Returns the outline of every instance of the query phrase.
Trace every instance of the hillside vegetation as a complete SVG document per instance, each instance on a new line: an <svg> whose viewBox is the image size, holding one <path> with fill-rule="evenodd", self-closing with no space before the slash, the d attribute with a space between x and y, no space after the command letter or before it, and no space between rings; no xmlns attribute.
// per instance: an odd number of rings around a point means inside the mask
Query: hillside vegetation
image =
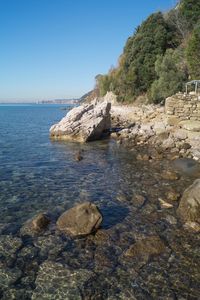
<svg viewBox="0 0 200 300"><path fill-rule="evenodd" d="M158 103L162 101L167 97L175 93L184 89L184 85L187 80L194 79L200 79L200 0L180 0L176 7L171 10L167 13L158 12L151 15L137 28L132 36L128 38L122 54L119 59L118 66L110 70L108 74L96 76L96 86L101 96L105 95L107 91L113 91L117 96L119 102L134 102L138 96L144 95L148 96L149 102Z"/></svg>

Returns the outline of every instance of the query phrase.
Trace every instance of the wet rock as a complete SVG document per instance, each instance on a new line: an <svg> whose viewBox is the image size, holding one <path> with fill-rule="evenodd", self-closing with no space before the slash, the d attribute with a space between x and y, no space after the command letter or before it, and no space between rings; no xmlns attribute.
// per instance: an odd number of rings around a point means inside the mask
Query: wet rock
<svg viewBox="0 0 200 300"><path fill-rule="evenodd" d="M94 237L94 241L96 245L101 245L106 244L108 245L110 243L111 239L111 237L108 231L107 230L103 230L101 229L97 231Z"/></svg>
<svg viewBox="0 0 200 300"><path fill-rule="evenodd" d="M82 299L82 295L81 290L86 282L92 277L94 276L92 272L84 269L71 270L65 265L64 265L50 261L45 261L40 267L35 283L36 287L34 291L32 296L32 300L45 299L51 300L56 299L66 299L71 300L78 299L76 300Z"/></svg>
<svg viewBox="0 0 200 300"><path fill-rule="evenodd" d="M45 214L44 213L40 213L32 219L27 221L20 230L21 235L30 235L32 236L41 232L45 230L48 226L50 222L50 221L49 217Z"/></svg>
<svg viewBox="0 0 200 300"><path fill-rule="evenodd" d="M75 156L75 160L78 161L79 161L83 160L82 151L78 151Z"/></svg>
<svg viewBox="0 0 200 300"><path fill-rule="evenodd" d="M165 208L168 209L173 207L173 205L172 204L167 202L164 200L160 198L157 200L159 200L161 208Z"/></svg>
<svg viewBox="0 0 200 300"><path fill-rule="evenodd" d="M186 222L184 225L184 227L185 229L194 231L198 233L200 232L200 224L196 222Z"/></svg>
<svg viewBox="0 0 200 300"><path fill-rule="evenodd" d="M20 238L9 236L11 235L3 235L1 236L0 237L0 257L3 256L8 257L6 256L11 256L17 252L22 246L22 240Z"/></svg>
<svg viewBox="0 0 200 300"><path fill-rule="evenodd" d="M163 171L161 175L162 178L168 180L178 180L179 178L179 177L178 173L171 171Z"/></svg>
<svg viewBox="0 0 200 300"><path fill-rule="evenodd" d="M180 193L173 191L168 191L170 192L166 193L166 196L168 200L173 201L177 201L180 197Z"/></svg>
<svg viewBox="0 0 200 300"><path fill-rule="evenodd" d="M185 222L196 222L200 224L200 179L198 179L194 181L194 183L185 190L182 197L180 201L179 208L178 206L177 212L181 219Z"/></svg>
<svg viewBox="0 0 200 300"><path fill-rule="evenodd" d="M171 215L167 215L166 217L166 221L170 224L172 225L176 225L177 223L177 221L175 217Z"/></svg>
<svg viewBox="0 0 200 300"><path fill-rule="evenodd" d="M7 288L13 284L21 277L22 273L19 269L15 268L6 268L1 262L0 265L0 289Z"/></svg>
<svg viewBox="0 0 200 300"><path fill-rule="evenodd" d="M31 299L32 291L32 290L25 288L27 289L22 288L24 289L18 289L20 288L14 289L15 288L10 288L4 292L2 297L1 300L14 300L18 299L25 300Z"/></svg>
<svg viewBox="0 0 200 300"><path fill-rule="evenodd" d="M102 271L102 269L108 270L112 270L116 264L117 260L115 253L113 248L109 249L109 247L108 246L104 247L99 246L96 250L94 255L95 265L95 270L98 271Z"/></svg>
<svg viewBox="0 0 200 300"><path fill-rule="evenodd" d="M69 234L73 236L78 236L87 235L91 233L96 231L100 226L102 221L102 216L98 209L96 205L89 202L84 202L84 203L77 205L74 207L63 213L59 218L57 222L57 226L59 230L67 234Z"/></svg>
<svg viewBox="0 0 200 300"><path fill-rule="evenodd" d="M163 252L165 251L165 245L162 241L159 236L150 236L143 239L137 241L132 245L130 247L125 253L125 256L131 258L142 258L146 261L148 261L151 256L154 256L159 255Z"/></svg>
<svg viewBox="0 0 200 300"><path fill-rule="evenodd" d="M46 236L38 237L34 242L35 247L39 248L39 253L40 257L52 257L56 258L58 254L62 251L65 246L65 244L59 236L53 235L48 235L50 236Z"/></svg>
<svg viewBox="0 0 200 300"><path fill-rule="evenodd" d="M134 195L132 199L132 201L133 205L137 207L137 208L141 208L145 203L146 202L146 198L142 195L136 194L138 195Z"/></svg>
<svg viewBox="0 0 200 300"><path fill-rule="evenodd" d="M138 154L136 158L138 160L147 161L151 160L151 157L147 154L141 155L143 154Z"/></svg>
<svg viewBox="0 0 200 300"><path fill-rule="evenodd" d="M75 140L81 142L86 142L99 139L103 134L105 130L109 130L111 126L111 118L110 114L111 104L105 101L102 103L97 103L94 101L90 104L84 104L78 107L73 108L58 124L53 125L50 129L50 134L52 138L64 140Z"/></svg>

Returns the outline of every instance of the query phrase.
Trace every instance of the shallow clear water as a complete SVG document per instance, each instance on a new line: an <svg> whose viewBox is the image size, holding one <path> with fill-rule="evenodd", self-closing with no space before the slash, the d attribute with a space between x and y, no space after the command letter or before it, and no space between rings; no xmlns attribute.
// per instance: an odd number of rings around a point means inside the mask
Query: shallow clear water
<svg viewBox="0 0 200 300"><path fill-rule="evenodd" d="M163 209L160 205L159 198L165 199L167 193L172 190L180 193L196 179L197 173L179 171L181 176L178 181L168 181L161 178L160 173L166 169L175 169L174 163L166 159L151 162L136 161L137 149L129 149L110 140L104 140L83 145L67 142L56 142L49 139L49 127L60 119L67 113L55 105L0 105L0 111L0 298L5 299L193 299L199 299L200 282L199 259L199 236L183 229L176 216L177 201L171 209ZM101 230L95 235L80 239L72 239L59 233L54 226L56 219L63 211L84 200L92 201L100 208L104 219ZM150 235L159 236L167 248L161 255L144 260L144 258L126 258L124 254L131 244ZM26 237L20 235L20 229L26 221L40 212L47 212L52 215L53 224L47 231L38 236ZM139 208L133 197L139 194L145 197L145 203ZM75 155L79 149L83 149L83 160L78 163L75 159ZM75 286L66 279L69 274L74 274Z"/></svg>

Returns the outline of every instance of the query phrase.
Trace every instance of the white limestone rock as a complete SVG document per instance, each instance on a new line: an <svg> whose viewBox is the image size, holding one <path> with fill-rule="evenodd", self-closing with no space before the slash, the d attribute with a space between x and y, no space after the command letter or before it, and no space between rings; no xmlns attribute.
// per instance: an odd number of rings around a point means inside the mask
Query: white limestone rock
<svg viewBox="0 0 200 300"><path fill-rule="evenodd" d="M74 140L80 142L86 142L99 139L105 131L110 129L111 123L111 119L110 114L111 104L105 101L99 104L95 99L91 104L86 104L76 107L69 111L67 115L58 123L54 125L50 128L50 137L61 140Z"/></svg>

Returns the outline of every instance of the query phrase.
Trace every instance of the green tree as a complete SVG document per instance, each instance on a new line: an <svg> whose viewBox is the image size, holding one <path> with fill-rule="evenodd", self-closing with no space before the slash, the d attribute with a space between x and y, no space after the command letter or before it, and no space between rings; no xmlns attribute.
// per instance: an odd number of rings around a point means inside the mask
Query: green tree
<svg viewBox="0 0 200 300"><path fill-rule="evenodd" d="M159 56L157 60L155 65L155 69L158 79L153 82L149 95L152 102L156 103L160 102L179 91L182 91L184 84L187 79L187 70L186 66L184 62L184 50L182 49L173 50L169 48L163 56Z"/></svg>
<svg viewBox="0 0 200 300"><path fill-rule="evenodd" d="M118 67L115 71L108 74L109 78L106 79L106 85L104 81L103 86L113 91L118 97L118 101L133 101L136 97L142 93L146 93L150 88L153 81L157 78L155 70L155 62L158 55L164 54L167 48L172 47L174 38L173 31L169 24L165 20L162 13L158 11L158 13L153 14L137 28L133 36L128 39L126 44Z"/></svg>
<svg viewBox="0 0 200 300"><path fill-rule="evenodd" d="M195 28L192 34L190 40L189 38L188 44L186 50L186 55L189 68L189 72L191 76L192 79L200 79L200 25Z"/></svg>
<svg viewBox="0 0 200 300"><path fill-rule="evenodd" d="M189 28L191 30L196 24L199 20L200 18L200 0L181 0L179 6L179 8L180 12L187 22L188 26L188 30Z"/></svg>

